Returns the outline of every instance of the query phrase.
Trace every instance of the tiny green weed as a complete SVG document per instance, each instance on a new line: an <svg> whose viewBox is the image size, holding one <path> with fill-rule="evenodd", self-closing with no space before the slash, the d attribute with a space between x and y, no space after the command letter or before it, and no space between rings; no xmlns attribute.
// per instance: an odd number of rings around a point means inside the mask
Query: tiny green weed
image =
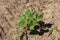
<svg viewBox="0 0 60 40"><path fill-rule="evenodd" d="M43 17L43 15L42 14L38 14L34 12L30 11L32 10L27 10L20 18L19 27L22 28L26 27L28 23L29 27L29 29L32 30L34 30L34 26L38 24L38 21L42 19Z"/></svg>

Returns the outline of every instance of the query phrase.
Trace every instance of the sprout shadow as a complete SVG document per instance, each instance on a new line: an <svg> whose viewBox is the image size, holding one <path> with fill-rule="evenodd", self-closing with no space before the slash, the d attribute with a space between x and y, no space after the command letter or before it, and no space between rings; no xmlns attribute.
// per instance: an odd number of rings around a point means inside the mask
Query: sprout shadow
<svg viewBox="0 0 60 40"><path fill-rule="evenodd" d="M35 26L33 31L32 32L31 30L29 35L40 35L41 36L45 33L49 32L49 29L45 29L47 28L51 28L53 24L49 23L44 24L46 23L42 21L37 22L40 24ZM39 25L40 25L40 26L39 27ZM38 30L39 30L39 31L38 32Z"/></svg>

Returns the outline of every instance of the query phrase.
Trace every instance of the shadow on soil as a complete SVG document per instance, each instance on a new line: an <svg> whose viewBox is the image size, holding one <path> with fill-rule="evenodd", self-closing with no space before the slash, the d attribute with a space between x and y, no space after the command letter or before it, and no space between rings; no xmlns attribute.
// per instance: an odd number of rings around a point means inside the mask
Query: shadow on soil
<svg viewBox="0 0 60 40"><path fill-rule="evenodd" d="M40 21L38 22L40 26L36 25L34 30L30 32L29 36L30 35L35 35L37 34L41 36L45 33L50 31L48 30L50 29L45 29L47 28L51 28L53 24L49 23L44 24L46 23L42 21ZM38 30L39 30L39 31L38 32Z"/></svg>
<svg viewBox="0 0 60 40"><path fill-rule="evenodd" d="M42 21L40 21L38 22L40 26L37 25L35 26L33 31L32 32L31 30L29 35L37 35L37 34L41 36L45 33L50 31L48 30L50 29L45 29L47 28L51 28L53 24L49 23L44 24L46 23ZM25 34L26 36L26 40L28 40L28 36L23 32L21 36L20 35L20 40L23 40ZM27 30L29 30L28 28ZM39 31L38 32L38 30L39 30Z"/></svg>

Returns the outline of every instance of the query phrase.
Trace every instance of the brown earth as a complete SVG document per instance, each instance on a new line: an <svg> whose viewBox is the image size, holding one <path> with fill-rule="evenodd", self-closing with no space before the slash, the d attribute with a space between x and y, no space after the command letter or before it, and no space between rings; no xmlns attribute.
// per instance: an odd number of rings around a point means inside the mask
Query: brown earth
<svg viewBox="0 0 60 40"><path fill-rule="evenodd" d="M48 33L44 33L44 35L40 36L39 35L28 35L28 38L29 40L60 40L60 32L58 30L60 30L60 0L0 0L0 40L20 40L20 36L24 30L23 29L18 28L19 18L21 14L24 13L28 9L32 10L33 11L37 12L37 13L41 13L44 14L44 19L43 20L45 23L53 23L52 27L49 29L50 31ZM56 28L58 28L56 29ZM52 30L52 31L51 31ZM24 40L25 40L25 39Z"/></svg>

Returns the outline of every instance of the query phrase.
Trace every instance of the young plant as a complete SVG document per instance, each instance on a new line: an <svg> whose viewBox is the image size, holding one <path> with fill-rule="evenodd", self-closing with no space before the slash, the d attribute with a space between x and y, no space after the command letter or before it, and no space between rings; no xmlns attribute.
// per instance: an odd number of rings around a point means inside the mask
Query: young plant
<svg viewBox="0 0 60 40"><path fill-rule="evenodd" d="M40 21L43 17L43 15L42 14L38 14L29 10L27 10L20 18L19 26L20 28L24 28L25 31L23 33L25 33L26 37L26 40L28 40L27 31L27 29L34 30L34 26L37 25L38 25L38 21ZM28 28L28 26L29 26L29 27ZM22 34L22 35L23 35L24 34Z"/></svg>
<svg viewBox="0 0 60 40"><path fill-rule="evenodd" d="M42 19L43 17L43 15L42 14L38 14L29 10L27 10L20 18L19 27L21 28L28 27L27 25L29 25L29 28L30 30L34 30L34 26L37 25L38 25L38 21Z"/></svg>

